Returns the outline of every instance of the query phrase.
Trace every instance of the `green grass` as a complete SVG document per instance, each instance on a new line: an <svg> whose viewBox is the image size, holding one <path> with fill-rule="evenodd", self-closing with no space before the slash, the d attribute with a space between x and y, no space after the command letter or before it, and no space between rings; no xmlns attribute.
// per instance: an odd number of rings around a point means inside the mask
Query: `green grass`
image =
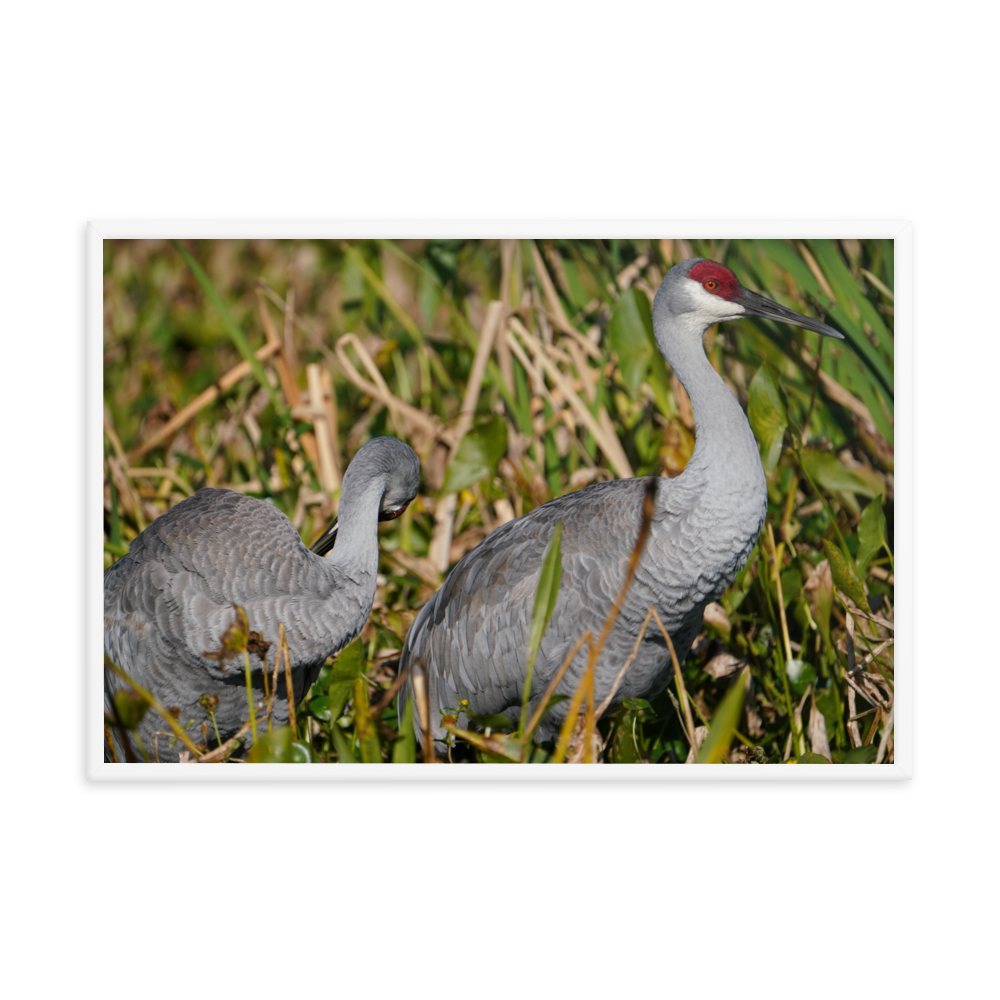
<svg viewBox="0 0 1000 1000"><path fill-rule="evenodd" d="M649 298L669 266L693 254L725 262L748 287L799 311L820 316L843 331L843 343L758 319L723 325L706 335L709 357L748 410L768 470L768 526L744 570L706 619L705 628L669 690L648 701L636 698L596 722L605 761L684 762L694 740L708 760L817 760L815 752L835 762L891 761L892 648L893 562L893 261L891 240L447 241L191 241L105 241L105 565L110 565L149 521L202 485L228 486L271 501L292 519L307 544L320 533L334 510L323 481L311 415L293 406L272 356L219 395L173 435L133 461L129 456L175 413L266 343L261 309L292 349L285 377L307 389L306 364L317 364L332 376L337 421L332 450L340 471L366 439L383 433L405 437L421 455L424 492L401 519L383 525L381 577L373 613L347 663L327 666L298 714L298 741L271 735L256 759L406 761L416 754L411 732L384 696L394 681L393 652L449 565L503 519L590 482L619 475L679 474L694 446L689 404L650 339ZM508 760L502 722L477 740L454 737L452 760ZM455 427L474 370L482 377L471 423L457 448L434 443L437 430ZM488 305L498 299L506 310L492 348L476 359ZM381 387L354 348L336 342L354 332L390 395L380 400ZM435 529L448 517L453 525L451 545L434 544ZM551 748L519 747L516 758L546 759ZM745 665L750 674L742 704L732 690Z"/></svg>

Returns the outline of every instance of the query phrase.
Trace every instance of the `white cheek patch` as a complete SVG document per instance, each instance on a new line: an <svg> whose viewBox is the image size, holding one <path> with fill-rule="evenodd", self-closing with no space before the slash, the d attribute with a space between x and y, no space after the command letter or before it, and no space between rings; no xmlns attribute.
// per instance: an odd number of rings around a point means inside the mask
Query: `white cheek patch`
<svg viewBox="0 0 1000 1000"><path fill-rule="evenodd" d="M706 290L699 282L689 279L692 286L692 298L698 305L698 311L715 318L716 322L737 318L745 314L745 309L742 305L727 300Z"/></svg>

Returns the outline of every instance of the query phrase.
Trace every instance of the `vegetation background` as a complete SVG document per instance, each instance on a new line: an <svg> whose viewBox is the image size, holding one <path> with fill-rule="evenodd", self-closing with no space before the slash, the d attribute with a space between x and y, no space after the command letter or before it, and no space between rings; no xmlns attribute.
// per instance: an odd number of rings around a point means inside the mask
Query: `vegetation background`
<svg viewBox="0 0 1000 1000"><path fill-rule="evenodd" d="M374 721L370 710L395 680L396 652L415 613L455 562L497 525L547 500L605 478L680 474L694 447L695 432L689 401L653 342L649 304L668 267L693 255L725 262L751 289L842 329L843 343L758 319L718 326L706 335L708 356L746 408L762 449L769 490L768 522L748 565L707 618L676 686L652 700L633 699L599 722L603 757L609 763L711 761L869 764L893 761L893 360L894 264L891 240L661 240L104 241L105 565L122 556L141 527L201 486L226 486L271 502L289 516L308 545L335 514L341 474L356 450L373 435L392 434L407 440L422 458L422 494L399 521L381 526L381 580L372 614L360 639L322 674L300 710L298 727L264 735L253 760L413 760L413 742L390 700ZM505 761L503 738L457 740L449 759Z"/></svg>

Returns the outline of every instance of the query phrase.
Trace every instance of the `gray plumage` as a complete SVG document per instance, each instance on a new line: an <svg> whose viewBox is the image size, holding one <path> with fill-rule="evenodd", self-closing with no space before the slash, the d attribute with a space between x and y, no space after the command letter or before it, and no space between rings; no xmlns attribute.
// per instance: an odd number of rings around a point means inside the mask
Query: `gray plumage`
<svg viewBox="0 0 1000 1000"><path fill-rule="evenodd" d="M246 609L250 629L272 644L267 653L269 671L276 661L279 622L284 624L291 657L296 700L303 696L326 658L354 638L364 625L374 600L378 563L377 521L396 517L417 494L420 463L410 447L395 438L377 438L364 445L345 472L337 522L316 547L333 552L326 559L305 547L291 521L271 504L225 489L203 489L154 520L131 544L129 554L105 571L105 654L168 707L179 707L181 724L196 720L188 730L195 742L202 742L201 723L209 719L198 703L203 694L217 694L221 700L215 715L223 741L233 734L249 719L242 655L222 664L202 654L220 649L220 638L234 619L233 603ZM161 717L151 709L141 723L140 734L152 758L154 731L168 729ZM255 653L250 660L256 701L263 697L263 659ZM285 679L280 679L273 717L280 724L288 721ZM178 748L169 749L170 738L159 737L159 759L177 760ZM106 701L123 682L106 670Z"/></svg>
<svg viewBox="0 0 1000 1000"><path fill-rule="evenodd" d="M658 345L691 399L697 430L695 453L680 477L655 480L655 509L649 538L621 612L596 668L595 695L600 704L634 646L649 606L656 608L682 661L701 626L705 606L722 594L748 559L766 515L766 485L756 441L738 401L708 361L701 340L711 324L746 316L763 316L840 338L839 332L744 289L726 267L696 258L672 267L659 288L653 304L653 326ZM646 479L604 482L554 500L499 528L460 561L445 583L421 611L406 637L401 665L426 674L434 740L447 735L438 723L442 713L468 700L468 710L459 712L459 725L467 725L468 714L504 714L519 719L531 616L545 549L558 522L562 520L562 581L557 603L535 665L529 715L562 662L585 629L597 637L624 580L628 561L638 536ZM656 694L667 684L672 670L666 642L653 622L613 701ZM547 714L536 734L543 741L556 735L568 705L563 701ZM574 660L557 691L568 694L576 689L586 664L586 646ZM410 684L403 698L413 697Z"/></svg>

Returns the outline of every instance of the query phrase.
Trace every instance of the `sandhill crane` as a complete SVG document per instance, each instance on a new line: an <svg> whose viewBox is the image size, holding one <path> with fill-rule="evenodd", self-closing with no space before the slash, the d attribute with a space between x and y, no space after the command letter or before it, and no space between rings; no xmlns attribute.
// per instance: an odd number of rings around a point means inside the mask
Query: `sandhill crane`
<svg viewBox="0 0 1000 1000"><path fill-rule="evenodd" d="M653 329L660 349L690 397L696 424L696 448L683 473L673 480L655 478L655 508L648 540L621 613L596 666L595 694L598 704L607 696L620 667L631 653L650 605L657 610L682 661L701 625L704 608L728 586L749 557L766 515L766 484L756 441L740 404L706 358L702 338L710 324L747 317L765 317L843 340L835 328L792 311L744 288L728 267L696 257L672 267L660 285L653 304ZM625 578L627 562L638 537L647 478L600 483L554 500L499 528L457 564L443 586L422 609L406 637L401 664L426 676L434 740L444 739L440 713L469 706L458 714L459 725L466 726L468 714L505 714L517 722L521 709L531 615L545 550L558 521L562 521L562 582L557 603L534 669L529 715L567 654L587 628L596 637ZM650 628L612 703L660 692L669 680L672 664L661 632ZM563 701L545 716L536 734L543 742L555 735L568 707ZM575 691L586 664L586 647L576 657L557 691Z"/></svg>
<svg viewBox="0 0 1000 1000"><path fill-rule="evenodd" d="M303 696L326 658L354 638L364 625L374 600L378 562L377 521L398 517L417 494L420 472L418 457L405 443L389 437L370 440L356 455L344 475L338 518L310 550L303 544L289 518L268 503L226 489L202 489L153 521L131 544L129 553L105 572L105 653L167 707L179 707L181 724L196 720L190 731L198 742L206 711L198 702L206 694L219 696L215 717L222 741L236 733L249 716L242 657L225 664L203 655L220 649L220 638L234 619L234 603L245 609L250 627L270 643L269 666L274 668L279 623L283 623L289 648L296 700ZM154 755L154 732L167 729L162 719L150 710L138 730L149 753ZM255 653L250 660L256 699L263 696L263 658ZM285 684L279 684L273 717L279 724L288 720ZM157 743L159 760L177 760L178 748L162 737ZM123 682L107 674L105 702ZM214 743L214 725L208 735Z"/></svg>

